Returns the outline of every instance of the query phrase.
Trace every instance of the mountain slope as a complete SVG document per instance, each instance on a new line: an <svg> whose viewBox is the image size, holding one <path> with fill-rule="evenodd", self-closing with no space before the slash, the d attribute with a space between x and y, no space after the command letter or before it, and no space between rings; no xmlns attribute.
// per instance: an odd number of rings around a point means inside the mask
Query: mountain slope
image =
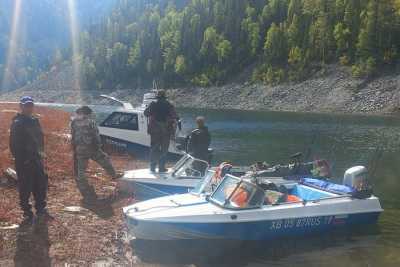
<svg viewBox="0 0 400 267"><path fill-rule="evenodd" d="M70 30L68 0L31 0L27 1L17 0L0 0L0 80L4 90L8 90L23 86L26 83L34 79L43 71L48 69L51 64L56 60L68 59L69 55L68 51L70 46ZM83 29L94 23L98 23L111 9L117 0L86 0L84 1L75 1L76 15ZM20 13L18 17L18 28L14 36L11 31L13 20L14 9L17 3L20 3ZM11 38L17 37L14 41L15 56L11 58L9 57Z"/></svg>
<svg viewBox="0 0 400 267"><path fill-rule="evenodd" d="M165 86L175 86L191 84L206 86L222 84L255 63L258 65L252 75L253 80L271 84L277 84L287 81L300 81L305 79L315 70L326 64L337 63L351 67L350 72L357 77L374 76L384 66L394 67L400 57L400 6L397 0L191 0L164 1L160 0L120 0L110 16L98 26L89 30L82 41L85 46L82 50L83 82L88 89L98 88L109 89L120 87L138 87L150 84L156 79Z"/></svg>

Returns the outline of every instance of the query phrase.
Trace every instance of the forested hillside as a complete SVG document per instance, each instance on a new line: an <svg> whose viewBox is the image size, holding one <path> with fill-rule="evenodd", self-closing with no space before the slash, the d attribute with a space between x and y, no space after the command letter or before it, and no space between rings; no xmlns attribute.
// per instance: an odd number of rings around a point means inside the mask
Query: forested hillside
<svg viewBox="0 0 400 267"><path fill-rule="evenodd" d="M392 66L398 61L400 54L400 0L177 0L173 1L153 0L120 0L112 15L100 25L82 34L82 68L87 88L106 88L142 86L156 78L165 86L192 84L203 86L222 83L251 67L253 80L274 84L289 80L294 81L305 79L309 72L326 64L338 62L350 66L354 76L366 76L375 74L382 66Z"/></svg>
<svg viewBox="0 0 400 267"><path fill-rule="evenodd" d="M20 87L33 80L44 71L47 71L55 62L69 59L70 41L70 30L68 0L0 0L0 87L5 87L0 89L9 90ZM82 1L75 1L76 12L76 16L83 28L96 23L111 10L116 0L86 0ZM20 11L15 19L17 27L13 38L12 30L14 10L18 2ZM14 55L9 55L11 48L10 44L13 44ZM7 67L7 60L10 61Z"/></svg>

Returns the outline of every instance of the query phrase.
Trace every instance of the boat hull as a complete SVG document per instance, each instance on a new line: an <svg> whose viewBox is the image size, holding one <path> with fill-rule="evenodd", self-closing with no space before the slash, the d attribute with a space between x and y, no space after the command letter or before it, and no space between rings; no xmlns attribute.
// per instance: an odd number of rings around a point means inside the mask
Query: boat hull
<svg viewBox="0 0 400 267"><path fill-rule="evenodd" d="M136 200L145 200L160 197L177 194L182 194L187 193L195 187L201 179L177 179L171 178L171 170L166 173L162 173L152 172L148 169L140 169L126 172L123 178L118 180L118 184L119 192L127 194L133 194Z"/></svg>
<svg viewBox="0 0 400 267"><path fill-rule="evenodd" d="M130 234L138 239L151 240L168 240L205 239L210 240L221 239L251 241L269 240L275 238L297 236L323 232L339 228L376 223L382 210L379 201L375 196L365 199L357 199L345 196L331 197L321 200L308 200L304 202L300 202L275 205L265 205L261 208L247 209L228 209L210 202L208 197L191 193L158 198L138 203L124 208L124 212Z"/></svg>
<svg viewBox="0 0 400 267"><path fill-rule="evenodd" d="M174 181L170 183L163 181L156 180L154 181L144 181L136 180L131 183L131 186L134 197L138 200L145 200L160 197L171 195L179 194L183 194L187 193L194 188L197 182L195 181L189 181L191 182L184 181L180 183L180 181ZM163 183L156 183L161 182Z"/></svg>
<svg viewBox="0 0 400 267"><path fill-rule="evenodd" d="M117 138L113 137L107 136L102 135L102 141L107 150L109 150L121 152L125 152L140 159L148 159L150 152L150 146L143 143L137 143ZM183 153L177 151L170 146L168 154L168 160L175 161L182 157Z"/></svg>
<svg viewBox="0 0 400 267"><path fill-rule="evenodd" d="M136 239L151 240L186 240L190 239L197 240L212 240L221 239L247 241L257 241L270 240L285 237L294 237L330 231L336 229L377 223L380 212L372 212L356 214L320 216L287 219L229 223L175 223L148 221L140 221L130 218L127 221Z"/></svg>

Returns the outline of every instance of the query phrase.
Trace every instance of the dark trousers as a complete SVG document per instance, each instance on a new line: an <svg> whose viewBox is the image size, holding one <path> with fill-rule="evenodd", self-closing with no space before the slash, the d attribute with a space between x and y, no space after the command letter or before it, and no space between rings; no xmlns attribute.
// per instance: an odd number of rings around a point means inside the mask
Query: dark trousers
<svg viewBox="0 0 400 267"><path fill-rule="evenodd" d="M29 201L31 194L33 195L35 203L35 208L37 213L43 212L46 207L46 201L48 185L48 177L44 170L43 164L38 160L34 161L31 161L27 163L17 164L16 169L17 174L18 178L18 188L19 194L20 206L23 211L25 216L31 216L33 215Z"/></svg>
<svg viewBox="0 0 400 267"><path fill-rule="evenodd" d="M151 137L150 160L150 168L154 171L158 163L160 170L165 169L165 165L168 153L169 146L170 144L170 140L171 136L166 123L158 123L151 133Z"/></svg>
<svg viewBox="0 0 400 267"><path fill-rule="evenodd" d="M78 188L82 195L86 199L93 199L97 198L94 187L90 185L85 174L87 169L88 165L90 159L98 163L107 173L109 175L114 178L116 177L116 172L113 166L109 157L102 150L98 150L90 155L85 154L83 155L76 155L77 173L75 180Z"/></svg>

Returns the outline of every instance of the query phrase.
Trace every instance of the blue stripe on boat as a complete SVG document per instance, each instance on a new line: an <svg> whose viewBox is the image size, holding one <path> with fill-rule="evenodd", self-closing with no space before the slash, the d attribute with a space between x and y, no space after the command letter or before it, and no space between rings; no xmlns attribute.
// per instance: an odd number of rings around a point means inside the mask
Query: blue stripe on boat
<svg viewBox="0 0 400 267"><path fill-rule="evenodd" d="M142 222L135 220L135 223L146 223L148 227L159 227L162 225L174 232L174 236L179 239L220 239L243 240L268 240L286 236L299 236L327 231L335 229L339 227L349 227L355 225L372 224L377 222L380 212L373 212L371 213L365 213L346 215L308 217L300 218L278 220L250 222L212 223L169 223L149 222L151 221ZM128 218L128 223L133 223L132 219Z"/></svg>

